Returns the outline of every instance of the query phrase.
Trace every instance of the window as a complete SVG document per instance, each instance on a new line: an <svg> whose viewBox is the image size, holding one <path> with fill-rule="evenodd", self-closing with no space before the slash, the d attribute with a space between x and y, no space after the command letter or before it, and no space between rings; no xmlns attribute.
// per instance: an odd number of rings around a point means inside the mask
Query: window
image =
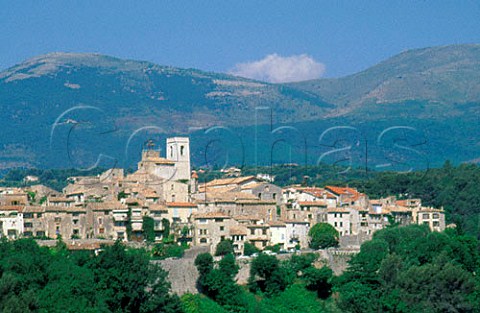
<svg viewBox="0 0 480 313"><path fill-rule="evenodd" d="M34 234L30 231L25 231L24 234L25 237L32 237L33 235Z"/></svg>
<svg viewBox="0 0 480 313"><path fill-rule="evenodd" d="M175 202L175 195L172 195L171 198L172 201L170 202Z"/></svg>
<svg viewBox="0 0 480 313"><path fill-rule="evenodd" d="M199 224L206 224L207 222L207 220L205 219L199 219Z"/></svg>
<svg viewBox="0 0 480 313"><path fill-rule="evenodd" d="M220 226L220 231L224 231L224 226Z"/></svg>
<svg viewBox="0 0 480 313"><path fill-rule="evenodd" d="M435 227L439 227L440 225L441 224L437 221L433 221L433 226Z"/></svg>
<svg viewBox="0 0 480 313"><path fill-rule="evenodd" d="M33 213L24 213L23 217L26 219L27 218L33 218Z"/></svg>
<svg viewBox="0 0 480 313"><path fill-rule="evenodd" d="M255 229L251 228L250 231L251 231L251 235L254 235L255 233Z"/></svg>
<svg viewBox="0 0 480 313"><path fill-rule="evenodd" d="M428 213L424 213L423 215L423 219L429 219L429 214Z"/></svg>
<svg viewBox="0 0 480 313"><path fill-rule="evenodd" d="M73 222L74 225L77 225L78 223L78 219L74 219Z"/></svg>
<svg viewBox="0 0 480 313"><path fill-rule="evenodd" d="M60 227L58 226L56 226L56 230L55 231L57 235L60 233Z"/></svg>
<svg viewBox="0 0 480 313"><path fill-rule="evenodd" d="M73 229L73 233L74 235L78 235L79 233L79 229Z"/></svg>
<svg viewBox="0 0 480 313"><path fill-rule="evenodd" d="M104 234L105 230L104 228L100 228L99 231L100 234Z"/></svg>
<svg viewBox="0 0 480 313"><path fill-rule="evenodd" d="M334 218L337 218L337 213L334 213Z"/></svg>
<svg viewBox="0 0 480 313"><path fill-rule="evenodd" d="M438 219L439 218L439 214L438 213L434 213L433 215L433 219Z"/></svg>
<svg viewBox="0 0 480 313"><path fill-rule="evenodd" d="M221 241L224 241L225 240L225 236L221 236Z"/></svg>
<svg viewBox="0 0 480 313"><path fill-rule="evenodd" d="M199 232L200 235L207 235L207 229L200 229Z"/></svg>
<svg viewBox="0 0 480 313"><path fill-rule="evenodd" d="M31 222L28 222L24 223L24 225L25 228L29 228L33 227L33 224Z"/></svg>
<svg viewBox="0 0 480 313"><path fill-rule="evenodd" d="M180 148L180 155L183 156L184 154L184 148L183 144Z"/></svg>
<svg viewBox="0 0 480 313"><path fill-rule="evenodd" d="M334 227L337 227L337 222L334 222Z"/></svg>
<svg viewBox="0 0 480 313"><path fill-rule="evenodd" d="M61 218L59 217L55 217L54 219L55 223L60 223L61 222Z"/></svg>
<svg viewBox="0 0 480 313"><path fill-rule="evenodd" d="M77 212L75 212L71 214L73 215L71 216L75 217L79 216L79 213Z"/></svg>
<svg viewBox="0 0 480 313"><path fill-rule="evenodd" d="M99 224L103 224L103 219L102 218L98 218L98 222Z"/></svg>
<svg viewBox="0 0 480 313"><path fill-rule="evenodd" d="M267 229L265 228L263 229L262 230L262 234L265 235L267 234Z"/></svg>
<svg viewBox="0 0 480 313"><path fill-rule="evenodd" d="M216 218L215 221L215 222L219 223L217 222L223 222L223 219L221 218Z"/></svg>
<svg viewBox="0 0 480 313"><path fill-rule="evenodd" d="M37 218L41 218L42 217L42 213L37 213Z"/></svg>
<svg viewBox="0 0 480 313"><path fill-rule="evenodd" d="M340 222L340 227L343 227L343 222Z"/></svg>
<svg viewBox="0 0 480 313"><path fill-rule="evenodd" d="M275 200L277 196L277 194L275 193L273 193L272 196L273 199Z"/></svg>
<svg viewBox="0 0 480 313"><path fill-rule="evenodd" d="M37 237L45 237L45 232L43 231L37 231L36 234Z"/></svg>
<svg viewBox="0 0 480 313"><path fill-rule="evenodd" d="M200 243L207 243L207 238L201 238L200 241Z"/></svg>

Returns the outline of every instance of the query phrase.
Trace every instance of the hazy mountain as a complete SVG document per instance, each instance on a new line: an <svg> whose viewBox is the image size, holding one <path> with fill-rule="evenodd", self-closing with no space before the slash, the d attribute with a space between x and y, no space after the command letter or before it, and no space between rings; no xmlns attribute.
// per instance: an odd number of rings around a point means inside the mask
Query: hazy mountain
<svg viewBox="0 0 480 313"><path fill-rule="evenodd" d="M325 79L289 84L270 84L223 74L176 68L94 54L53 53L33 58L0 72L0 98L2 134L0 141L0 167L23 166L63 167L68 166L92 166L98 161L105 166L115 165L130 166L136 161L143 141L155 133L160 143L169 134L188 134L192 136L192 152L195 163L252 162L317 162L319 155L341 146L341 142L352 141L357 150L355 164L371 159L380 162L385 151L382 132L390 127L407 126L416 130L402 131L402 136L389 139L391 144L402 142L404 146L420 146L435 165L448 158L457 162L479 159L480 149L478 118L480 97L480 45L460 45L406 51L360 73L337 79ZM301 147L290 149L284 142L303 145L307 142L309 154L305 156ZM345 125L356 130L363 139L343 128L332 131L327 129ZM368 156L363 152L363 141L370 142ZM210 162L218 155L225 155L221 162ZM278 125L290 127L271 133Z"/></svg>
<svg viewBox="0 0 480 313"><path fill-rule="evenodd" d="M456 45L410 50L399 54L361 72L338 79L321 79L291 84L291 86L317 94L327 102L335 104L348 111L366 104L383 104L403 102L408 100L435 102L447 104L474 102L480 100L480 45L476 44L469 45Z"/></svg>

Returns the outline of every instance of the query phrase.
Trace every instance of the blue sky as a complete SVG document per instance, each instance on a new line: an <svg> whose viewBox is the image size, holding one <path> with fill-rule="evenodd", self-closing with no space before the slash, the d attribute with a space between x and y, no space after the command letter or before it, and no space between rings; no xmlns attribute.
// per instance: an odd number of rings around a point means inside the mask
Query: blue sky
<svg viewBox="0 0 480 313"><path fill-rule="evenodd" d="M210 71L227 72L233 69L237 64L261 60L270 55L285 57L305 55L319 65L316 75L327 77L336 77L354 73L407 49L449 44L480 43L480 1L201 1L8 1L0 0L0 69L4 69L33 56L55 51L78 52L93 52L132 59L146 60L165 65L196 68Z"/></svg>

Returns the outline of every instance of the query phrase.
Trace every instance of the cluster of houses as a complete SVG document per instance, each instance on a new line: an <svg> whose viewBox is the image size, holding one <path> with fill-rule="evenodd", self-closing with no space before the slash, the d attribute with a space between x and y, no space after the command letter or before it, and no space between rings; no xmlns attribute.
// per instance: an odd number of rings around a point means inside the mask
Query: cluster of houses
<svg viewBox="0 0 480 313"><path fill-rule="evenodd" d="M19 188L0 188L0 234L11 239L22 237L79 239L104 239L129 241L143 241L145 234L145 221L147 216L152 221L155 240L161 241L167 234L175 240L187 241L191 245L210 246L212 253L221 240L232 240L236 254L242 254L246 242L251 243L260 249L277 244L282 249L308 248L308 230L315 224L320 222L332 224L342 237L357 236L366 237L392 223L407 224L427 224L432 230L441 231L445 228L444 210L422 206L420 199L397 200L394 196L380 199L372 199L353 188L329 186L323 188L295 186L280 187L260 176L243 176L239 175L207 182L199 182L197 173L191 170L189 144L189 139L185 137L167 138L165 156L161 156L153 143L149 142L144 149L136 172L126 175L123 169L111 169L97 176L73 177L61 193L41 185Z"/></svg>

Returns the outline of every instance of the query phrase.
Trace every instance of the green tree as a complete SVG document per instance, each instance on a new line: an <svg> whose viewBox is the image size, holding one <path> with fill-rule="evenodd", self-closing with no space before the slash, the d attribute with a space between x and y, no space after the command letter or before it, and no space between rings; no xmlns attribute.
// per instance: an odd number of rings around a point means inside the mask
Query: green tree
<svg viewBox="0 0 480 313"><path fill-rule="evenodd" d="M244 247L244 255L246 256L250 256L256 253L258 253L260 252L258 248L257 248L252 244L248 242L245 242Z"/></svg>
<svg viewBox="0 0 480 313"><path fill-rule="evenodd" d="M143 224L142 222L143 235L145 239L148 243L151 243L155 241L154 221L155 220L151 217L147 216L143 216Z"/></svg>
<svg viewBox="0 0 480 313"><path fill-rule="evenodd" d="M288 274L284 268L280 266L278 259L274 256L267 255L263 253L251 261L249 284L252 291L260 290L270 296L285 290L288 284L286 278Z"/></svg>
<svg viewBox="0 0 480 313"><path fill-rule="evenodd" d="M321 249L338 246L339 240L339 235L337 231L334 227L327 223L317 223L309 230L310 242L310 247L313 249Z"/></svg>
<svg viewBox="0 0 480 313"><path fill-rule="evenodd" d="M319 269L313 267L309 267L304 270L302 277L305 282L307 289L316 292L319 298L325 299L330 296L332 287L333 287L332 283L333 271L329 268L325 266Z"/></svg>
<svg viewBox="0 0 480 313"><path fill-rule="evenodd" d="M195 259L194 264L196 267L199 274L199 276L197 280L197 288L200 292L204 292L205 283L207 275L212 271L214 267L213 258L211 254L209 253L202 253L197 255Z"/></svg>
<svg viewBox="0 0 480 313"><path fill-rule="evenodd" d="M94 273L96 282L96 291L98 296L104 299L109 310L115 312L177 312L180 308L180 303L178 298L169 294L170 285L167 279L167 273L161 269L158 265L150 263L149 257L144 250L127 251L121 243L117 242L112 247L104 247L104 251L89 264Z"/></svg>
<svg viewBox="0 0 480 313"><path fill-rule="evenodd" d="M231 240L223 240L217 245L215 255L218 256L223 256L229 254L233 254L234 252L233 244Z"/></svg>

